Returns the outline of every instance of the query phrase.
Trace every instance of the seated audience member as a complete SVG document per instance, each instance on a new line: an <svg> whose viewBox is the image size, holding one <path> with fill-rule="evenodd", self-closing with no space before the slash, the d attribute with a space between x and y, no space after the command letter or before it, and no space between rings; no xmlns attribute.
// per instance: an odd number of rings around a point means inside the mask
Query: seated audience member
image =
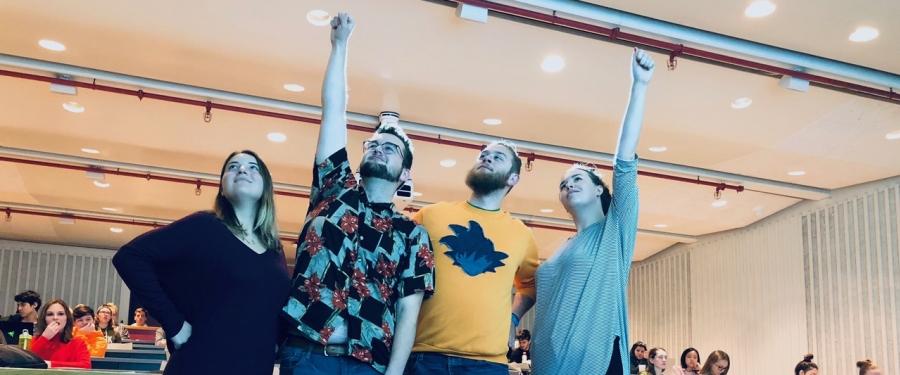
<svg viewBox="0 0 900 375"><path fill-rule="evenodd" d="M56 299L42 307L39 314L42 318L37 322L35 330L37 335L32 344L31 351L44 360L50 368L69 367L91 369L90 353L86 344L82 338L73 336L74 319L71 311L64 301Z"/></svg>
<svg viewBox="0 0 900 375"><path fill-rule="evenodd" d="M90 307L80 304L73 309L74 327L73 336L79 337L85 342L92 357L104 357L107 349L107 342L102 332L98 331L95 325L94 312Z"/></svg>
<svg viewBox="0 0 900 375"><path fill-rule="evenodd" d="M667 353L665 349L656 347L650 350L649 355L648 361L650 365L648 370L650 374L657 375L662 375L666 371L667 365Z"/></svg>
<svg viewBox="0 0 900 375"><path fill-rule="evenodd" d="M720 350L716 350L709 354L700 371L700 375L727 375L730 368L730 359L728 354Z"/></svg>
<svg viewBox="0 0 900 375"><path fill-rule="evenodd" d="M700 360L699 362L700 355L698 350L692 347L689 347L682 352L680 359L680 364L681 374L686 375L698 375L700 371L701 367Z"/></svg>
<svg viewBox="0 0 900 375"><path fill-rule="evenodd" d="M124 327L119 326L116 322L115 317L115 313L117 310L114 304L109 303L98 306L96 313L96 327L103 335L109 343L121 343L124 336Z"/></svg>
<svg viewBox="0 0 900 375"><path fill-rule="evenodd" d="M130 326L139 327L148 327L147 322L147 312L144 308L140 307L135 310L134 317L134 323Z"/></svg>
<svg viewBox="0 0 900 375"><path fill-rule="evenodd" d="M527 358L531 358L530 347L531 339L531 335L529 330L523 330L516 338L518 342L518 348L513 351L510 357L510 362L521 363L523 362L523 354Z"/></svg>
<svg viewBox="0 0 900 375"><path fill-rule="evenodd" d="M859 361L856 364L859 369L859 375L882 375L881 369L870 359L867 359Z"/></svg>
<svg viewBox="0 0 900 375"><path fill-rule="evenodd" d="M814 354L806 354L802 360L796 365L794 371L794 375L817 375L818 371L818 366L813 362Z"/></svg>
<svg viewBox="0 0 900 375"><path fill-rule="evenodd" d="M630 374L635 375L639 373L639 365L644 365L646 369L649 365L647 358L647 346L643 342L639 341L631 346L630 355Z"/></svg>
<svg viewBox="0 0 900 375"><path fill-rule="evenodd" d="M31 290L26 290L14 296L17 308L17 316L11 316L10 320L14 321L16 320L28 323L37 323L38 319L38 309L40 309L42 301L39 294Z"/></svg>

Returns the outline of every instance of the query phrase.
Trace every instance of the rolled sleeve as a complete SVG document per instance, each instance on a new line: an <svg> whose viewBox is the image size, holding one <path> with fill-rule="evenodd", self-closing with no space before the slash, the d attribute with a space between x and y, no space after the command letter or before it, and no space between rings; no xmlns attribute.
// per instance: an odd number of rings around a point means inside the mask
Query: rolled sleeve
<svg viewBox="0 0 900 375"><path fill-rule="evenodd" d="M337 196L342 191L356 186L357 182L349 163L346 148L341 148L322 162L315 165L313 172L313 178L310 196L310 208L312 208L328 198Z"/></svg>
<svg viewBox="0 0 900 375"><path fill-rule="evenodd" d="M421 225L417 225L411 234L408 249L408 254L404 254L407 260L405 263L406 267L402 270L397 286L397 292L399 299L423 291L425 299L429 297L434 293L435 282L434 271L434 257L429 237L425 229Z"/></svg>

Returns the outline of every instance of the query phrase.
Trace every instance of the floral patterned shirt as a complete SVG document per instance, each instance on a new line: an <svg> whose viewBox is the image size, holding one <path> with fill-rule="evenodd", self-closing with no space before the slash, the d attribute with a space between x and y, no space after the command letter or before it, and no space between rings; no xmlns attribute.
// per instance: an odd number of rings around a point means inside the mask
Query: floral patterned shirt
<svg viewBox="0 0 900 375"><path fill-rule="evenodd" d="M295 334L325 345L337 326L347 325L348 350L354 358L367 363L383 374L389 361L394 331L396 302L401 298L420 292L430 297L434 289L434 259L428 235L424 229L396 210L392 203L371 203L352 172L345 149L341 149L314 168L309 208L299 239L291 295L283 311Z"/></svg>

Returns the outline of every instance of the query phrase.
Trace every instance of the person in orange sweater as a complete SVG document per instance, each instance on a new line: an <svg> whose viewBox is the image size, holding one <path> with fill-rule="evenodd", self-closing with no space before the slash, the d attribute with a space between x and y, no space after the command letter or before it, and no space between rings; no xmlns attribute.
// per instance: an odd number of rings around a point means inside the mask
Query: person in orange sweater
<svg viewBox="0 0 900 375"><path fill-rule="evenodd" d="M82 304L78 304L73 310L74 325L73 336L81 338L86 344L91 357L104 357L108 346L103 333L97 329L95 325L94 312L89 306Z"/></svg>
<svg viewBox="0 0 900 375"><path fill-rule="evenodd" d="M59 299L55 299L42 307L35 330L38 337L34 339L31 349L36 355L45 360L50 368L67 367L91 369L91 364L90 354L86 345L82 338L73 336L74 318L66 303Z"/></svg>

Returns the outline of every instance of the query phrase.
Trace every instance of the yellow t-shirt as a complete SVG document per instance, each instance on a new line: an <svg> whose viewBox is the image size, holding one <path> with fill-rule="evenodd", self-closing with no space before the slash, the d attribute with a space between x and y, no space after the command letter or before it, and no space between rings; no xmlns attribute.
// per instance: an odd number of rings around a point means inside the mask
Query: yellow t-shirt
<svg viewBox="0 0 900 375"><path fill-rule="evenodd" d="M533 299L535 295L534 275L538 264L537 248L531 229L505 211L486 211L464 202L443 202L424 207L413 216L414 220L425 227L431 239L434 252L435 274L435 293L422 304L413 352L432 352L505 364L511 318L512 288Z"/></svg>

